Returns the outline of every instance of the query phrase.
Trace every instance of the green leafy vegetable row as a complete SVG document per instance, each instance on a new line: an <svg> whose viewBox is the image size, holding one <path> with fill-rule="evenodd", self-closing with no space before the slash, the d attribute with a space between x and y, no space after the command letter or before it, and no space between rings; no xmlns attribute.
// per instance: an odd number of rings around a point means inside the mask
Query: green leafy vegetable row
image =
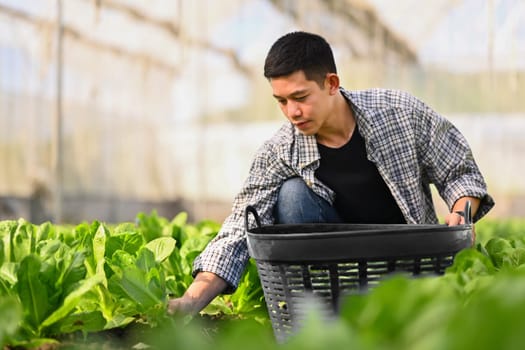
<svg viewBox="0 0 525 350"><path fill-rule="evenodd" d="M171 296L180 296L192 281L191 272L193 260L220 229L219 225L211 221L203 221L195 225L187 224L187 214L181 213L170 221L154 214L138 214L136 223L125 223L109 227L99 222L84 223L74 227L57 226L49 223L34 225L24 220L0 222L0 344L30 347L45 343L56 343L58 337L77 332L88 333L123 327L139 322L155 327L170 321L166 313L167 300ZM248 268L237 294L220 298L210 305L209 312L236 315L261 312L263 303L262 293L254 264ZM7 319L8 314L14 316Z"/></svg>
<svg viewBox="0 0 525 350"><path fill-rule="evenodd" d="M166 317L165 310L168 297L181 295L192 281L191 272L192 261L218 231L219 224L209 221L189 225L183 212L170 221L153 214L138 214L136 222L110 226L97 222L68 227L48 224L34 225L23 220L0 222L0 345L10 348L17 346L31 348L43 343L60 343L60 347L67 348L67 334L75 334L73 348L93 348L92 342L101 340L90 336L143 324L147 332L132 328L136 338L132 342L156 349L231 349L237 347L256 349L317 349L338 348L375 349L519 349L525 342L525 254L525 220L488 220L476 225L478 244L459 253L445 275L440 277L412 279L395 275L366 294L349 296L345 301L339 318L328 321L315 312L314 305L304 328L283 345L276 344L271 331L255 265L251 261L239 289L235 294L218 298L205 310L206 317L191 320ZM116 343L110 348L130 348L129 344Z"/></svg>

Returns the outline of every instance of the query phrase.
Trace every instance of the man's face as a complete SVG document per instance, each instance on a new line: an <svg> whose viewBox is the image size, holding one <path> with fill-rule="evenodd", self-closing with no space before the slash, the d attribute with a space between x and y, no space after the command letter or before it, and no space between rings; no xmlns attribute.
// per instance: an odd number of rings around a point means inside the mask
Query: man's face
<svg viewBox="0 0 525 350"><path fill-rule="evenodd" d="M329 116L331 110L332 102L329 84L325 80L322 90L316 81L306 79L304 72L302 70L293 73L287 76L271 78L270 82L273 92L273 96L277 101L283 113L292 124L302 133L306 135L315 135L323 126Z"/></svg>

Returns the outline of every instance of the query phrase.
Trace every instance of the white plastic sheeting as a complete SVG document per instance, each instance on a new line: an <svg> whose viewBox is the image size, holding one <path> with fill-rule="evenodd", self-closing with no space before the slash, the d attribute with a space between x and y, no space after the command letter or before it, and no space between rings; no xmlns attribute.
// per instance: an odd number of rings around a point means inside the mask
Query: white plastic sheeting
<svg viewBox="0 0 525 350"><path fill-rule="evenodd" d="M392 29L404 37L415 50L423 64L437 66L456 71L511 70L525 70L525 0L404 0L400 1L382 0L369 0L377 9L380 16Z"/></svg>
<svg viewBox="0 0 525 350"><path fill-rule="evenodd" d="M276 0L154 0L0 0L0 220L2 216L1 197L42 199L48 211L53 212L53 203L62 200L56 194L69 198L95 198L105 203L94 217L85 217L82 210L66 206L64 219L70 221L89 219L114 220L133 219L134 212L119 217L110 211L116 202L124 206L130 200L160 202L182 200L198 203L219 202L227 208L246 175L252 154L272 132L281 118L262 73L264 57L272 41L286 32L297 29L319 32L332 42L345 87L366 87L387 81L389 87L404 88L420 84L430 91L435 90L433 79L410 72L412 50L423 52L425 40L411 41L410 32L420 32L421 27L409 27L434 9L437 1L416 3L409 0L395 1L397 8L411 12L405 19L406 27L397 28L390 15L396 15L391 6L381 10L380 1L334 0L282 1ZM57 65L57 7L62 3L63 53L62 65ZM439 19L470 1L441 1ZM55 122L60 106L62 147L57 150ZM62 71L61 105L57 102L57 71ZM57 157L62 160L59 178L53 160ZM515 193L523 193L521 185L509 185ZM199 210L202 216L218 217L210 211ZM521 24L510 28L521 33ZM431 26L436 33L440 21ZM497 182L497 176L490 175L491 181ZM376 13L369 4L378 5Z"/></svg>

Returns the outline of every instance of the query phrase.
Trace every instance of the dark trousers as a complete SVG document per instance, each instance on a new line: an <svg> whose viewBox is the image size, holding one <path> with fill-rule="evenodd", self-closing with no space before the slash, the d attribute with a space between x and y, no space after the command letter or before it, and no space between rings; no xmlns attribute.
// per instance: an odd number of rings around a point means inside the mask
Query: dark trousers
<svg viewBox="0 0 525 350"><path fill-rule="evenodd" d="M330 205L327 201L316 194L306 185L302 178L295 177L287 180L281 186L277 202L274 209L274 213L277 224L323 223L340 223L342 222L334 207Z"/></svg>

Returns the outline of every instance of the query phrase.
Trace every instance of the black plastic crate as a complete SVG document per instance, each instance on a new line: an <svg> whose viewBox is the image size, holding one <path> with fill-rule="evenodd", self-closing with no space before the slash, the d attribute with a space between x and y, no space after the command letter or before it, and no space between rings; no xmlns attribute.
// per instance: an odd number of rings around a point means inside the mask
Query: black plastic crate
<svg viewBox="0 0 525 350"><path fill-rule="evenodd" d="M472 245L472 228L470 217L470 202L465 209L467 224L451 227L444 225L417 225L407 224L385 225L351 224L327 224L261 225L258 215L253 207L247 207L245 221L249 254L255 259L269 314L276 338L281 342L300 327L309 304L315 300L327 318L333 318L338 314L341 298L349 294L365 292L387 276L393 273L411 276L434 276L443 274L446 268L450 266L457 252ZM249 229L249 213L255 218L256 227Z"/></svg>

